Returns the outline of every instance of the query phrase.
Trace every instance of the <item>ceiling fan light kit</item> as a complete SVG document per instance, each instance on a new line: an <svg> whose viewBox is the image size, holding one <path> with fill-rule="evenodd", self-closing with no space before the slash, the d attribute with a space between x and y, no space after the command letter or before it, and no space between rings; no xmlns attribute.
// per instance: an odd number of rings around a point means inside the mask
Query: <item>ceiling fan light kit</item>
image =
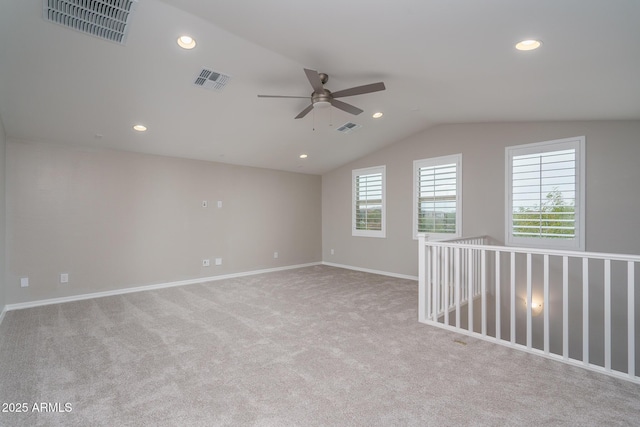
<svg viewBox="0 0 640 427"><path fill-rule="evenodd" d="M311 104L299 113L294 119L299 119L305 117L313 108L327 108L332 106L354 115L361 114L363 110L350 104L337 100L336 98L352 96L370 93L385 90L386 88L383 82L374 83L366 85L354 87L338 91L333 93L323 87L330 77L326 74L317 72L316 70L304 69L307 78L313 89L310 97L298 96L266 95L258 95L258 97L271 98L306 98L311 100Z"/></svg>

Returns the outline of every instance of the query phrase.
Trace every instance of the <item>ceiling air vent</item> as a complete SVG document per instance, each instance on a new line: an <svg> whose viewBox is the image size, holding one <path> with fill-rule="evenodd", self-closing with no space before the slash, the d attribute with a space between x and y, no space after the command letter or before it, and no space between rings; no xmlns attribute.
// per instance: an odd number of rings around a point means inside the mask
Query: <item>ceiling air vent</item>
<svg viewBox="0 0 640 427"><path fill-rule="evenodd" d="M345 133L349 133L354 131L362 127L363 126L350 122L348 122L336 129L339 132Z"/></svg>
<svg viewBox="0 0 640 427"><path fill-rule="evenodd" d="M56 23L75 30L124 45L128 34L130 18L138 0L43 0L43 16L45 20Z"/></svg>
<svg viewBox="0 0 640 427"><path fill-rule="evenodd" d="M229 81L231 77L216 71L210 70L212 69L203 68L196 77L194 81L194 85L208 89L221 91L225 87Z"/></svg>

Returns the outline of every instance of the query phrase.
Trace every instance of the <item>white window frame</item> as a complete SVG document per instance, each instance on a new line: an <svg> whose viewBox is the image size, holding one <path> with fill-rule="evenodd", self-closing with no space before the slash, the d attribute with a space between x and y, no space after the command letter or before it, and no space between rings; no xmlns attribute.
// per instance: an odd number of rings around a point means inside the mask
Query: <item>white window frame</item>
<svg viewBox="0 0 640 427"><path fill-rule="evenodd" d="M413 238L417 240L419 216L418 218L419 192L419 168L430 167L456 163L456 229L455 233L421 233L426 235L428 240L432 241L453 239L462 237L462 154L444 156L418 160L414 160L413 167Z"/></svg>
<svg viewBox="0 0 640 427"><path fill-rule="evenodd" d="M381 166L378 166L352 170L352 236L384 238L386 238L386 165ZM377 174L380 173L382 186L381 193L381 230L361 230L356 228L356 206L357 202L356 197L356 187L357 177L363 175Z"/></svg>
<svg viewBox="0 0 640 427"><path fill-rule="evenodd" d="M586 182L585 175L585 136L581 136L514 146L506 147L505 152L505 245L552 249L584 251L586 247L585 236L585 186ZM575 239L558 239L539 237L517 237L512 235L513 221L513 194L512 189L513 157L523 155L559 151L568 149L575 149L575 179L576 183L575 194Z"/></svg>

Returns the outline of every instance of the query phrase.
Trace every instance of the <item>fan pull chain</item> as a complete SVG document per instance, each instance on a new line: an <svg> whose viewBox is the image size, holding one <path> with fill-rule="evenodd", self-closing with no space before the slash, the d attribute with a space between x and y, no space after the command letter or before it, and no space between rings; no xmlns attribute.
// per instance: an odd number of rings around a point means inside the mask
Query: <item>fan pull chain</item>
<svg viewBox="0 0 640 427"><path fill-rule="evenodd" d="M315 131L315 109L312 110L313 118L312 130Z"/></svg>

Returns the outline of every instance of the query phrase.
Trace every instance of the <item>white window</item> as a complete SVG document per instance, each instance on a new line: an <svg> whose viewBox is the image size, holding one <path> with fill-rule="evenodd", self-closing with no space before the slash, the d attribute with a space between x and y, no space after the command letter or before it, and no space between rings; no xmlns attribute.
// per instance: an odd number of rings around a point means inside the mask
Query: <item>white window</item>
<svg viewBox="0 0 640 427"><path fill-rule="evenodd" d="M585 137L575 137L564 139L510 147L506 147L506 243L510 245L577 250L585 250L585 196L584 176Z"/></svg>
<svg viewBox="0 0 640 427"><path fill-rule="evenodd" d="M429 240L460 238L462 229L461 186L461 170L462 154L414 161L413 175L414 179L413 226L413 237L417 238L417 233L427 233Z"/></svg>
<svg viewBox="0 0 640 427"><path fill-rule="evenodd" d="M369 168L352 170L352 236L380 237L385 238L385 166L378 166Z"/></svg>

